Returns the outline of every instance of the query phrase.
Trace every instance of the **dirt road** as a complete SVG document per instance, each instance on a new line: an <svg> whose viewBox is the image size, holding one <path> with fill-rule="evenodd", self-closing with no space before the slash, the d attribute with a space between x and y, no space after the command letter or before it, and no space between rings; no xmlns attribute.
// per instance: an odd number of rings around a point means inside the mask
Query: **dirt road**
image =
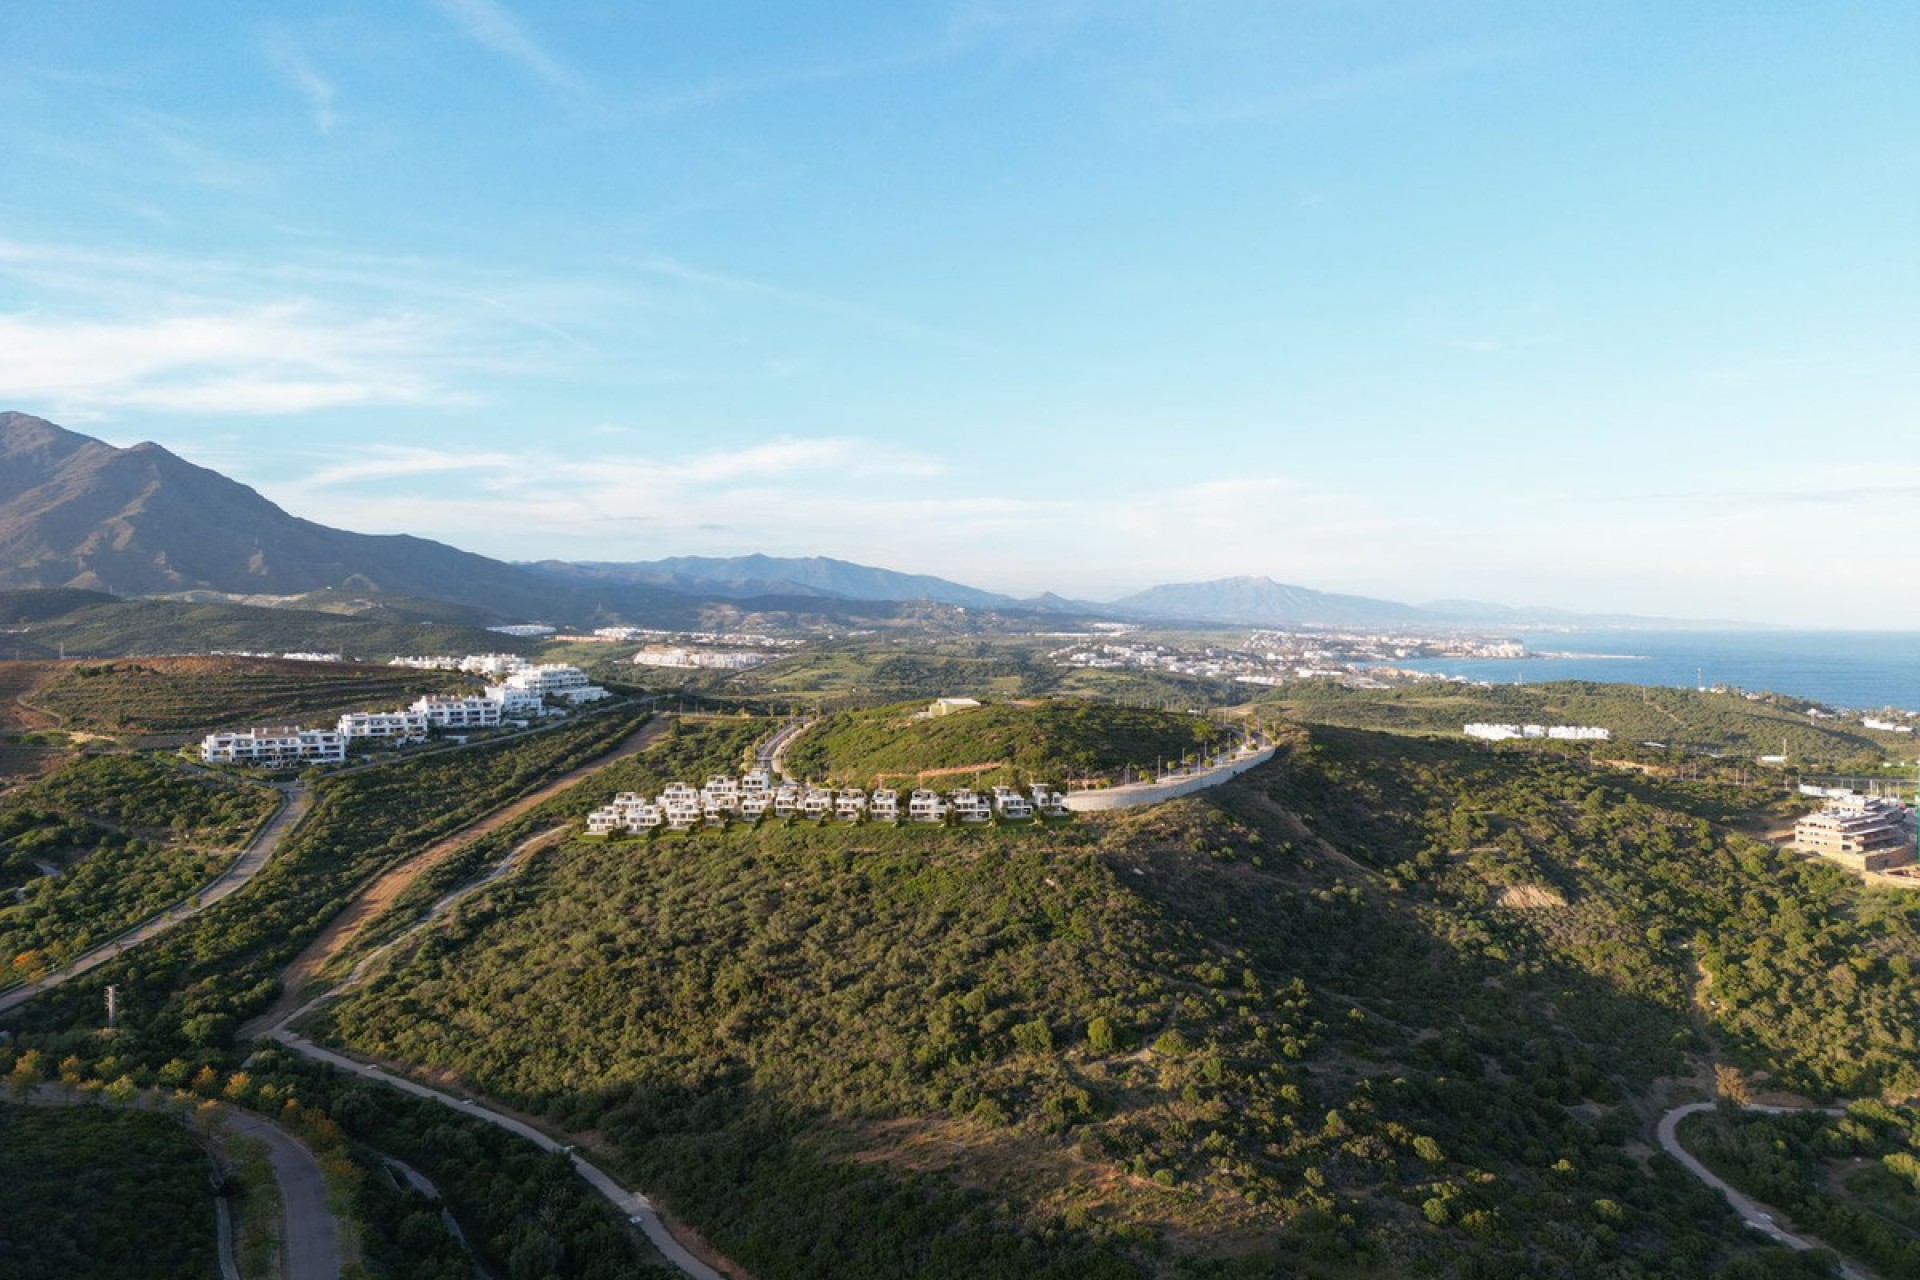
<svg viewBox="0 0 1920 1280"><path fill-rule="evenodd" d="M530 794L443 839L385 873L360 893L289 966L281 977L282 993L270 1010L241 1028L241 1038L255 1036L287 1019L302 1002L304 990L325 965L348 946L367 924L390 906L419 876L476 840L502 828L558 794L623 757L640 752L666 733L670 722L657 716L604 756L572 770Z"/></svg>

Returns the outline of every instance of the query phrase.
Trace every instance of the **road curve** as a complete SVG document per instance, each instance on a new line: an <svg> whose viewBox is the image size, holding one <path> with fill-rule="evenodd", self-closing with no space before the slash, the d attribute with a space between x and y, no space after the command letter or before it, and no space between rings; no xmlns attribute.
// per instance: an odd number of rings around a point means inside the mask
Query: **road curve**
<svg viewBox="0 0 1920 1280"><path fill-rule="evenodd" d="M222 1121L229 1132L264 1143L281 1193L283 1217L283 1280L339 1280L343 1267L337 1223L328 1204L324 1175L316 1157L291 1134L254 1113L228 1108L222 1111Z"/></svg>
<svg viewBox="0 0 1920 1280"><path fill-rule="evenodd" d="M794 780L786 772L784 765L784 752L793 740L816 722L814 718L807 718L785 725L755 748L756 767L765 769L785 781Z"/></svg>
<svg viewBox="0 0 1920 1280"><path fill-rule="evenodd" d="M173 929L244 887L269 863L285 839L305 817L312 805L312 793L296 782L279 785L280 805L225 872L180 902L91 950L51 973L0 996L1 1015L41 994L116 958L127 951Z"/></svg>
<svg viewBox="0 0 1920 1280"><path fill-rule="evenodd" d="M1664 1114L1658 1124L1657 1135L1662 1148L1698 1179L1721 1193L1747 1226L1793 1249L1807 1251L1828 1246L1785 1230L1775 1220L1771 1210L1736 1189L1710 1170L1680 1143L1677 1133L1679 1124L1689 1116L1714 1110L1718 1104L1711 1102L1695 1102L1673 1108ZM1785 1114L1814 1109L1828 1115L1845 1114L1834 1109L1751 1106L1743 1109L1768 1114ZM1840 1271L1850 1280L1873 1280L1868 1274L1842 1258Z"/></svg>
<svg viewBox="0 0 1920 1280"><path fill-rule="evenodd" d="M281 1025L268 1032L267 1037L301 1055L473 1117L523 1138L545 1151L569 1155L574 1170L641 1230L674 1267L695 1280L727 1280L723 1275L688 1251L667 1229L658 1212L644 1194L624 1188L566 1144L519 1119L489 1109L469 1099L460 1098L321 1047Z"/></svg>

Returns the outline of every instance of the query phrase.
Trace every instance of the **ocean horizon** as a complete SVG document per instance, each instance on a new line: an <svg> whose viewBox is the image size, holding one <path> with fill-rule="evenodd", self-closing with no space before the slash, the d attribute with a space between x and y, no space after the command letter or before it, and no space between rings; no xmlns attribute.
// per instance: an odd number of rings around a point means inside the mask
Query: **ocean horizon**
<svg viewBox="0 0 1920 1280"><path fill-rule="evenodd" d="M1920 631L1676 630L1672 631L1602 630L1527 632L1516 635L1531 654L1555 654L1517 659L1428 659L1399 661L1397 667L1504 684L1574 680L1681 687L1733 686L1749 692L1774 692L1842 708L1920 710Z"/></svg>

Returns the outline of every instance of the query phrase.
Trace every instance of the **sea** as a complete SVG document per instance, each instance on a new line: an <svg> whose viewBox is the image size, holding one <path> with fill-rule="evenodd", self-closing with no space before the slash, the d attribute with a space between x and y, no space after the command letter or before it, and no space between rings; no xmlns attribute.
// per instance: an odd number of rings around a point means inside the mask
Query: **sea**
<svg viewBox="0 0 1920 1280"><path fill-rule="evenodd" d="M1920 711L1920 632L1810 631L1607 630L1590 632L1532 632L1516 635L1531 654L1555 654L1521 659L1429 659L1396 661L1394 666L1505 684L1576 680L1684 687L1728 685L1748 691L1787 694L1839 708L1866 710L1896 709Z"/></svg>

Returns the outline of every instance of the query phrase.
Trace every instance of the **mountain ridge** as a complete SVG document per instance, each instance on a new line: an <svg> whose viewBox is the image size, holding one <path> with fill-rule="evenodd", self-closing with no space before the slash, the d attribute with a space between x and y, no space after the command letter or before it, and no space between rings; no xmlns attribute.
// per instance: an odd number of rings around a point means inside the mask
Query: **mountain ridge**
<svg viewBox="0 0 1920 1280"><path fill-rule="evenodd" d="M1161 585L1106 603L1068 599L1050 592L1025 599L940 578L818 556L678 556L648 561L504 562L411 534L375 535L346 531L293 515L238 481L181 458L152 441L119 448L25 413L0 412L0 589L77 589L131 596L186 596L206 591L244 600L346 593L381 599L411 598L463 606L500 621L546 620L575 627L603 621L691 623L706 606L839 615L866 605L929 602L962 608L1094 619L1257 626L1466 627L1677 625L1670 620L1452 601L1421 605L1307 588L1252 575Z"/></svg>

